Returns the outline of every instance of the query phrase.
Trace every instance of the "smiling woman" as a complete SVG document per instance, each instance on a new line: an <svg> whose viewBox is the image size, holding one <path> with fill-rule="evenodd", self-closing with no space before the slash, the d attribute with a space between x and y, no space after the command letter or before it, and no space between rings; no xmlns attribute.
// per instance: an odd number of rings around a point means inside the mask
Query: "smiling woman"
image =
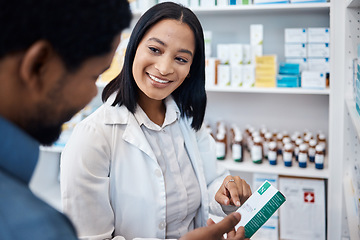
<svg viewBox="0 0 360 240"><path fill-rule="evenodd" d="M64 211L74 222L80 236L89 239L101 239L122 236L128 239L143 237L154 238L179 238L193 229L205 226L210 212L217 215L224 215L223 205L234 205L226 207L231 213L252 194L249 185L238 177L228 176L227 170L216 168L215 141L202 125L206 106L204 41L202 28L196 16L189 9L174 3L169 2L156 5L150 9L140 18L131 35L120 75L106 86L103 93L104 105L77 126L62 154L61 175L61 187ZM224 185L231 179L232 184ZM138 216L146 216L145 220Z"/></svg>

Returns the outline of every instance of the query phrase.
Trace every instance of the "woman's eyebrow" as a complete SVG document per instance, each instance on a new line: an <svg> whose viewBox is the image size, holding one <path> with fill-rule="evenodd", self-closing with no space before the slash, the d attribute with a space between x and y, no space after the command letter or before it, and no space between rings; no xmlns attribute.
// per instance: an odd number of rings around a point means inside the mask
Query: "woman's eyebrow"
<svg viewBox="0 0 360 240"><path fill-rule="evenodd" d="M147 40L148 41L154 41L166 47L168 45L159 39L155 37L152 37ZM190 50L184 49L179 49L178 51L180 52L190 54L188 55L193 56L193 54Z"/></svg>

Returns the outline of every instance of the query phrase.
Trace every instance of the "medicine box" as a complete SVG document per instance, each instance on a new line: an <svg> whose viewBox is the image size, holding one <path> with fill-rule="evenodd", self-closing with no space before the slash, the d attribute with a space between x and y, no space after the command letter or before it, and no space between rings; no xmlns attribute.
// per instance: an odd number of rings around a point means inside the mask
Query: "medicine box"
<svg viewBox="0 0 360 240"><path fill-rule="evenodd" d="M236 65L243 64L243 45L241 44L230 44L229 47L230 55L229 60L230 58L230 65Z"/></svg>
<svg viewBox="0 0 360 240"><path fill-rule="evenodd" d="M217 57L220 61L221 64L229 64L230 58L230 45L228 44L218 44L217 47Z"/></svg>
<svg viewBox="0 0 360 240"><path fill-rule="evenodd" d="M329 58L330 56L330 51L329 44L327 43L311 43L307 44L307 55L310 59L312 57Z"/></svg>
<svg viewBox="0 0 360 240"><path fill-rule="evenodd" d="M231 65L231 86L237 87L241 87L243 84L243 66L241 65Z"/></svg>
<svg viewBox="0 0 360 240"><path fill-rule="evenodd" d="M265 87L263 88L270 87L275 87L276 85L276 75L256 75L255 80L255 87Z"/></svg>
<svg viewBox="0 0 360 240"><path fill-rule="evenodd" d="M245 237L250 238L276 211L286 200L284 195L266 180L247 200L237 211L241 214L241 219L235 228L237 229L241 226L244 226L245 232Z"/></svg>
<svg viewBox="0 0 360 240"><path fill-rule="evenodd" d="M308 65L307 58L287 58L286 57L285 62L290 63L298 63L300 66L300 71L308 70Z"/></svg>
<svg viewBox="0 0 360 240"><path fill-rule="evenodd" d="M297 75L300 74L300 64L296 63L290 63L283 62L279 63L279 74Z"/></svg>
<svg viewBox="0 0 360 240"><path fill-rule="evenodd" d="M329 43L330 41L330 33L329 28L308 28L308 43Z"/></svg>
<svg viewBox="0 0 360 240"><path fill-rule="evenodd" d="M289 0L253 0L253 4L273 4L277 3L275 4L280 3L289 3Z"/></svg>
<svg viewBox="0 0 360 240"><path fill-rule="evenodd" d="M303 71L301 75L301 86L302 88L315 89L325 89L326 85L326 75L324 72L310 71Z"/></svg>
<svg viewBox="0 0 360 240"><path fill-rule="evenodd" d="M249 64L247 65L243 65L243 87L254 87L255 85L255 66L253 64Z"/></svg>
<svg viewBox="0 0 360 240"><path fill-rule="evenodd" d="M219 64L218 66L217 73L217 85L220 86L229 86L230 84L230 65Z"/></svg>
<svg viewBox="0 0 360 240"><path fill-rule="evenodd" d="M205 74L206 86L209 87L213 86L217 84L217 66L219 65L220 61L216 58L206 58L205 65Z"/></svg>
<svg viewBox="0 0 360 240"><path fill-rule="evenodd" d="M284 54L286 58L292 57L297 58L302 58L307 57L307 44L303 43L286 43L285 46L285 54Z"/></svg>
<svg viewBox="0 0 360 240"><path fill-rule="evenodd" d="M331 72L330 71L330 63L329 58L308 58L308 70L313 71L319 71L327 73Z"/></svg>
<svg viewBox="0 0 360 240"><path fill-rule="evenodd" d="M277 76L277 80L276 85L278 87L300 87L300 82L299 75L293 75L280 74Z"/></svg>
<svg viewBox="0 0 360 240"><path fill-rule="evenodd" d="M250 44L243 44L243 64L250 64L254 63L252 61L252 49Z"/></svg>
<svg viewBox="0 0 360 240"><path fill-rule="evenodd" d="M261 24L251 24L250 27L250 44L253 45L263 45L263 25Z"/></svg>
<svg viewBox="0 0 360 240"><path fill-rule="evenodd" d="M285 28L285 43L306 43L307 41L307 32L306 28Z"/></svg>

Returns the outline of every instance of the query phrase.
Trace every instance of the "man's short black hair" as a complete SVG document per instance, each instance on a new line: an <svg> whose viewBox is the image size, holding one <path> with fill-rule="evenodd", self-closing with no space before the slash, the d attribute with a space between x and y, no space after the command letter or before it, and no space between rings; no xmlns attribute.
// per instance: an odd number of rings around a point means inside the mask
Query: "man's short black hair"
<svg viewBox="0 0 360 240"><path fill-rule="evenodd" d="M130 25L131 15L128 0L2 0L0 4L0 59L9 54L24 51L35 42L39 40L45 40L49 42L62 59L69 70L73 70L80 66L82 62L90 57L99 56L109 52L115 36Z"/></svg>

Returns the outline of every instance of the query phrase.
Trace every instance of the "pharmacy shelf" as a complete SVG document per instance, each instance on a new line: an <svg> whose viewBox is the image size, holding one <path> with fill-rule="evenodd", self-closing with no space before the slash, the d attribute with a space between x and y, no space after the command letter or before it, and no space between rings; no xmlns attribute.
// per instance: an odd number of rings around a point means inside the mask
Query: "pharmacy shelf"
<svg viewBox="0 0 360 240"><path fill-rule="evenodd" d="M360 7L360 1L358 0L347 0L347 7L350 8L356 8Z"/></svg>
<svg viewBox="0 0 360 240"><path fill-rule="evenodd" d="M316 11L320 10L329 11L330 7L330 2L324 3L308 3L286 4L268 4L246 5L233 5L225 6L203 7L192 7L191 9L197 14L204 14L208 15L219 14L224 14L234 12L247 12L251 13L258 12L269 11L273 12L277 10L284 11L293 11L293 10L297 11L301 10L312 11ZM140 17L144 11L140 10L133 10L133 16L136 18ZM359 1L355 0L353 1Z"/></svg>
<svg viewBox="0 0 360 240"><path fill-rule="evenodd" d="M267 11L281 10L282 12L287 11L297 10L295 11L304 10L312 10L310 11L318 10L322 10L328 11L330 7L330 3L300 3L298 4L267 4L245 5L234 5L226 6L204 7L200 7L190 8L197 14L214 14L218 13L221 14L232 12L239 12L244 11L248 12Z"/></svg>
<svg viewBox="0 0 360 240"><path fill-rule="evenodd" d="M350 235L350 239L359 239L360 237L359 233L360 231L360 225L358 217L358 211L356 199L354 190L350 176L347 173L345 176L344 174L343 184L345 200L345 204L347 216L348 224Z"/></svg>
<svg viewBox="0 0 360 240"><path fill-rule="evenodd" d="M253 173L262 173L282 175L286 176L314 178L325 179L329 179L328 160L326 156L325 159L324 169L316 169L314 163L308 163L306 168L300 168L297 164L297 162L293 160L293 165L290 167L285 167L282 161L281 157L279 157L277 165L270 165L267 160L263 160L263 163L259 164L255 164L250 160L250 156L248 152L244 152L244 162L234 162L231 158L227 158L224 160L218 160L218 165L222 166L229 170L234 171Z"/></svg>
<svg viewBox="0 0 360 240"><path fill-rule="evenodd" d="M355 128L357 132L358 137L360 138L360 117L357 111L356 110L355 102L352 98L348 97L345 100L346 106L349 113L349 115Z"/></svg>
<svg viewBox="0 0 360 240"><path fill-rule="evenodd" d="M226 86L222 87L218 86L213 86L215 87L208 87L205 89L209 92L232 92L253 93L264 93L285 94L305 94L324 95L328 95L330 94L330 90L329 88L323 89L314 89L292 88L261 88L257 87L247 88L236 87Z"/></svg>

